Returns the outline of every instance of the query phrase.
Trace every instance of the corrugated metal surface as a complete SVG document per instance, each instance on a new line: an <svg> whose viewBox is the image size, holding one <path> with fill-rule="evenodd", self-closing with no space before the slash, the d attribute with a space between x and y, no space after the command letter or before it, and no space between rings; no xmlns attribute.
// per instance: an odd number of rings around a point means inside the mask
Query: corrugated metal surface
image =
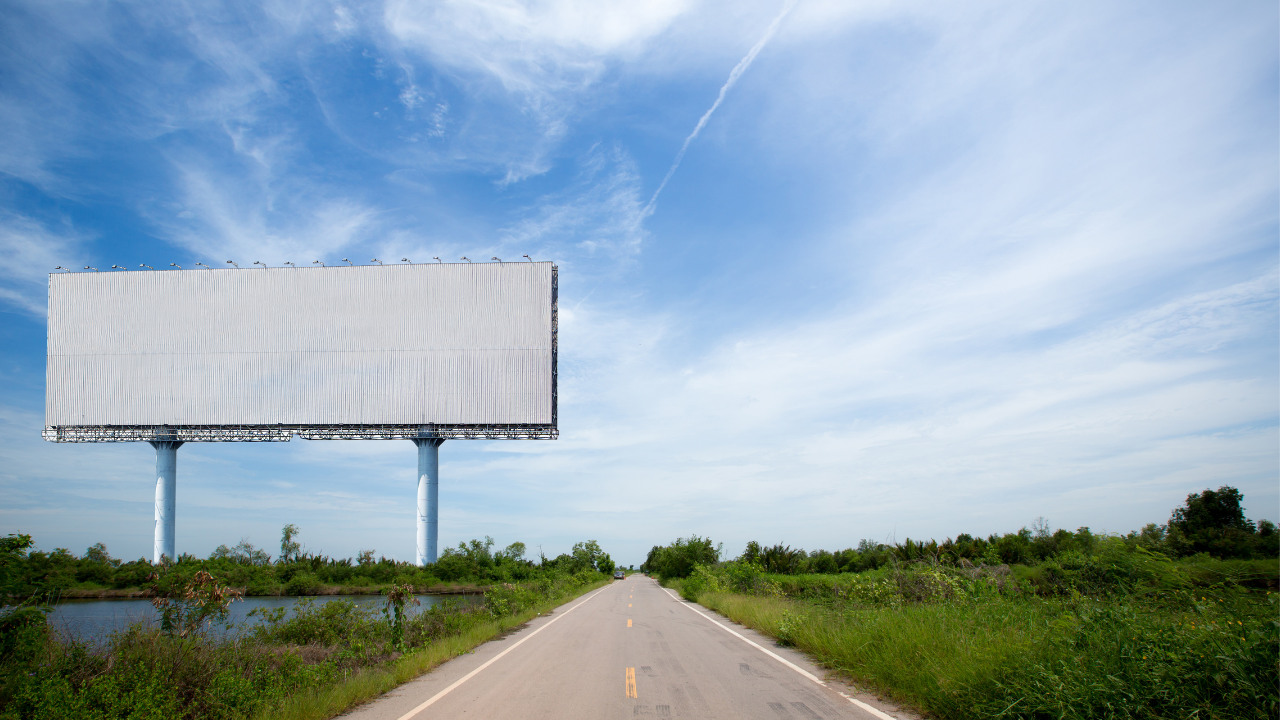
<svg viewBox="0 0 1280 720"><path fill-rule="evenodd" d="M116 425L548 424L553 422L553 266L549 263L502 263L51 274L46 414L47 426Z"/></svg>

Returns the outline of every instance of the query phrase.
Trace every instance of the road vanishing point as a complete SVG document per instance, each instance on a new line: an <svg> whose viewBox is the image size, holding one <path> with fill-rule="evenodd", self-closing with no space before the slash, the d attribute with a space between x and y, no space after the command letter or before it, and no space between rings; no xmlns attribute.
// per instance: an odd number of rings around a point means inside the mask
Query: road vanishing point
<svg viewBox="0 0 1280 720"><path fill-rule="evenodd" d="M648 577L633 575L566 604L528 623L519 631L487 643L341 717L362 720L554 718L561 720L613 718L736 718L765 720L850 718L858 720L895 720L906 715L873 706L871 698L856 699L848 689L822 680L822 671L798 652L776 646L771 640L683 600Z"/></svg>

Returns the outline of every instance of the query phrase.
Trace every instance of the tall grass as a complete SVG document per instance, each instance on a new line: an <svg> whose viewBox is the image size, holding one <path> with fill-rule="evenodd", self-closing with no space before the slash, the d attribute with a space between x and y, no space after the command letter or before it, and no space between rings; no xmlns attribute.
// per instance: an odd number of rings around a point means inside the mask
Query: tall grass
<svg viewBox="0 0 1280 720"><path fill-rule="evenodd" d="M999 595L973 599L857 607L709 590L698 595L698 601L730 618L804 650L831 669L943 718L1276 718L1280 655L1276 595L1224 592L1212 597L1179 590L1156 597L1127 595L1096 599L1078 595L1066 599Z"/></svg>
<svg viewBox="0 0 1280 720"><path fill-rule="evenodd" d="M397 686L428 672L437 666L533 619L571 598L585 594L606 584L610 581L600 581L581 587L571 594L540 603L513 616L504 617L475 626L457 635L444 638L387 666L364 670L332 684L296 693L257 714L254 720L325 720L379 696Z"/></svg>
<svg viewBox="0 0 1280 720"><path fill-rule="evenodd" d="M291 613L267 610L258 626L235 635L166 632L149 624L138 624L95 645L50 634L41 612L25 611L22 618L6 615L3 629L7 652L0 660L0 720L24 718L326 718L373 697L569 599L609 582L598 573L582 573L520 585L500 586L487 595L485 604L450 602L403 619L399 629L378 613L341 600L318 605L301 600Z"/></svg>

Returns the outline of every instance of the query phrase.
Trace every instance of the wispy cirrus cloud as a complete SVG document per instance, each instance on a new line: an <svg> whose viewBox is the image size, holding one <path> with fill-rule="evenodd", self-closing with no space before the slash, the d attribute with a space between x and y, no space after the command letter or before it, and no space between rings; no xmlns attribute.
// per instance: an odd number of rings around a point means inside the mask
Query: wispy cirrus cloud
<svg viewBox="0 0 1280 720"><path fill-rule="evenodd" d="M182 195L175 202L152 208L149 217L173 241L199 257L221 263L224 255L267 262L274 266L287 260L302 265L317 259L334 262L344 249L368 243L370 234L379 226L377 210L356 199L336 194L333 189L292 178L279 178L246 185L224 175L211 174L199 166L181 168Z"/></svg>
<svg viewBox="0 0 1280 720"><path fill-rule="evenodd" d="M611 58L638 52L646 42L664 31L692 5L684 0L667 0L645 4L573 0L533 3L504 0L483 3L449 2L424 4L397 0L386 3L384 19L387 31L408 49L429 56L435 61L465 73L477 73L492 78L507 91L522 95L532 110L548 109L560 103L553 95L564 90L581 90L600 77Z"/></svg>
<svg viewBox="0 0 1280 720"><path fill-rule="evenodd" d="M727 93L750 66L760 52L773 36L779 25L795 5L795 0L786 0L782 9L756 43L731 71L726 81L721 87L717 97L711 106L700 118L692 131L685 139L670 167L645 207L645 215L652 213L658 197L678 168L692 142L704 128L714 112L723 102Z"/></svg>
<svg viewBox="0 0 1280 720"><path fill-rule="evenodd" d="M18 213L0 211L0 254L6 258L5 272L0 282L0 300L15 309L43 321L48 312L47 277L56 266L73 264L72 258L86 258L85 247L93 238L66 222L51 225ZM71 267L77 272L82 267Z"/></svg>
<svg viewBox="0 0 1280 720"><path fill-rule="evenodd" d="M641 179L633 159L619 146L604 148L598 145L589 150L579 161L577 177L553 194L538 197L519 221L499 231L500 242L507 247L535 247L542 255L553 254L572 263L583 255L609 259L593 269L579 268L589 274L613 273L626 266L634 255L639 252L646 233L643 227L644 207L640 203Z"/></svg>
<svg viewBox="0 0 1280 720"><path fill-rule="evenodd" d="M541 3L510 1L487 3L450 2L425 4L400 1L387 2L383 18L391 52L427 61L486 109L486 124L501 116L502 134L520 137L520 143L502 142L478 130L472 137L474 142L492 142L505 149L503 186L546 172L550 167L550 157L574 126L573 115L590 102L587 96L617 63L641 53L691 6L684 0L665 0L655 3L598 3L569 0Z"/></svg>

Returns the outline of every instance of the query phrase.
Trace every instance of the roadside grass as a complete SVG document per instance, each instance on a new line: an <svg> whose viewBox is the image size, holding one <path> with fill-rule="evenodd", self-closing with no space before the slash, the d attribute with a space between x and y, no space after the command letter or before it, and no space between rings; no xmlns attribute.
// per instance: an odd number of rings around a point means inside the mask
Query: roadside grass
<svg viewBox="0 0 1280 720"><path fill-rule="evenodd" d="M255 609L259 621L229 634L209 631L215 616L198 610L218 606L225 620L225 589L206 576L203 585L186 585L176 597L166 597L163 623L139 622L106 638L88 641L65 637L51 631L41 607L23 607L0 615L0 720L31 718L197 717L202 718L328 718L372 698L545 612L611 582L600 574L583 572L518 585L506 584L490 588L483 604L446 602L407 616L403 611L410 597L408 586L389 594L386 613L340 600L324 603L301 600L291 608ZM219 607L211 598L223 597Z"/></svg>
<svg viewBox="0 0 1280 720"><path fill-rule="evenodd" d="M1034 623L1033 614L1005 607L1001 613L975 613L973 607L922 605L839 613L801 601L709 591L698 596L699 603L739 623L807 652L822 664L861 685L921 709L938 712L948 688L971 685L1002 667L1029 655L1032 643L1029 631Z"/></svg>
<svg viewBox="0 0 1280 720"><path fill-rule="evenodd" d="M513 616L508 616L472 627L461 634L439 639L427 647L399 658L388 665L359 671L338 682L296 693L254 715L255 720L327 720L373 699L406 682L413 680L453 658L471 651L480 645L519 627L546 612L609 584L611 580L591 583L557 599L547 601Z"/></svg>
<svg viewBox="0 0 1280 720"><path fill-rule="evenodd" d="M1275 597L1227 593L1211 597L1179 592L1154 598L1119 597L1095 599L1078 596L1066 599L992 597L956 602L904 603L885 606L839 607L810 601L708 590L697 594L698 603L806 652L828 668L898 701L942 718L1146 718L1190 717L1208 720L1276 717L1278 646Z"/></svg>
<svg viewBox="0 0 1280 720"><path fill-rule="evenodd" d="M837 669L862 668L860 679L881 688L907 692L913 696L927 696L941 685L964 684L1015 658L1024 657L1032 645L1029 633L1036 617L1028 608L1003 607L1001 612L975 612L973 607L941 606L912 606L838 613L787 599L760 598L724 593L706 593L698 599L702 604L748 626L760 630L788 644L819 654Z"/></svg>

